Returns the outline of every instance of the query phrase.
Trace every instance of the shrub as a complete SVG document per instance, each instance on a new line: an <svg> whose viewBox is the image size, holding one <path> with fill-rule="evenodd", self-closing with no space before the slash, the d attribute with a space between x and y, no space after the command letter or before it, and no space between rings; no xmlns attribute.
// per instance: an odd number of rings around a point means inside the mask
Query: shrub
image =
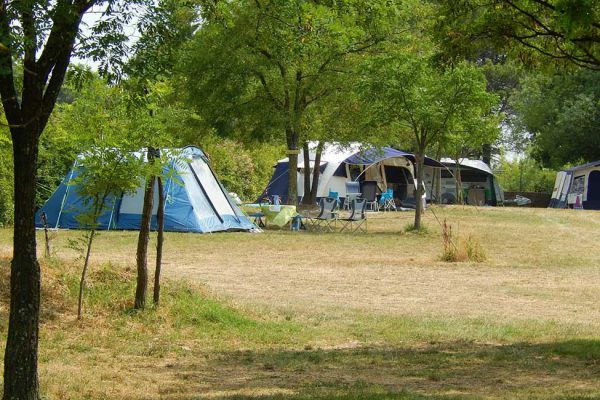
<svg viewBox="0 0 600 400"><path fill-rule="evenodd" d="M478 240L471 235L466 239L463 243L457 235L456 240L453 235L452 226L448 224L445 219L442 225L442 240L443 248L440 260L447 262L461 262L470 261L479 263L485 261L487 258L484 250Z"/></svg>

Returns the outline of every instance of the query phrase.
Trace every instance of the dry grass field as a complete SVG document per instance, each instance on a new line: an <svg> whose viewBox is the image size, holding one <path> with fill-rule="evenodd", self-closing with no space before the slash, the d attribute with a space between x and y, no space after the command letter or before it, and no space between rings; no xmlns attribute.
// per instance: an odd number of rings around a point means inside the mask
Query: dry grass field
<svg viewBox="0 0 600 400"><path fill-rule="evenodd" d="M43 312L40 349L40 370L44 393L51 399L240 399L244 398L427 399L497 398L600 399L600 216L599 212L535 209L454 207L436 207L425 213L428 234L404 233L405 227L412 221L413 213L369 214L368 235L318 234L270 229L261 234L166 234L163 303L158 309L132 312L136 232L106 232L97 237L83 323L75 320L76 295L80 263L67 241L81 234L76 231L54 232L54 257L43 264ZM447 263L440 261L442 246L439 221L446 219L463 241L470 236L481 244L488 258L484 263ZM0 230L0 335L6 335L8 276L11 230Z"/></svg>

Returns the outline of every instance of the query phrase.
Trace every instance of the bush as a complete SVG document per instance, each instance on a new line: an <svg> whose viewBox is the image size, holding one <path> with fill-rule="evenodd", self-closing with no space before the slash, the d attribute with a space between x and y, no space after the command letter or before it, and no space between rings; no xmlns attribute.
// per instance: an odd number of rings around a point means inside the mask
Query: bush
<svg viewBox="0 0 600 400"><path fill-rule="evenodd" d="M462 262L469 261L479 263L484 262L487 258L484 250L480 243L471 234L463 243L458 236L455 240L453 236L452 226L448 224L445 219L442 228L442 238L443 250L440 259L446 262Z"/></svg>

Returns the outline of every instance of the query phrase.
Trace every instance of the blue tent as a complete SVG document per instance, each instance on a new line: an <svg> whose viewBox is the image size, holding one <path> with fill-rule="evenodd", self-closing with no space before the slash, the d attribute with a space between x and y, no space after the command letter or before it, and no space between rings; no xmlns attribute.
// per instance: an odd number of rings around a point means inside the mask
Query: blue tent
<svg viewBox="0 0 600 400"><path fill-rule="evenodd" d="M190 146L175 152L165 171L171 171L163 186L165 201L165 214L164 231L183 232L250 231L256 226L249 220L232 200L213 172L206 156L199 148ZM79 193L77 185L72 182L81 171L85 159L81 156L56 190L36 215L36 227L42 227L41 213L46 213L49 228L59 228L76 229L80 227L76 217L87 209L86 201ZM136 230L140 227L145 184L142 182L135 193L118 196L107 199L107 209L99 220L99 229ZM157 200L155 201L152 222L152 229L156 229ZM155 200L159 194L155 185Z"/></svg>
<svg viewBox="0 0 600 400"><path fill-rule="evenodd" d="M317 198L327 196L330 191L337 192L343 199L346 195L346 182L368 180L374 180L383 186L393 188L395 194L401 200L405 200L412 195L415 185L414 178L415 158L413 154L389 147L364 147L359 143L354 143L343 145L336 143L326 143L323 149L319 167L321 172L317 193ZM288 202L287 196L289 177L289 160L286 158L279 161L268 185L257 200L259 202L272 195L278 195L284 202ZM304 172L305 168L302 150L298 157L298 196L304 196ZM310 143L309 164L308 168L314 170L315 158L314 149L317 143ZM426 166L436 168L444 168L439 162L426 156L424 162Z"/></svg>

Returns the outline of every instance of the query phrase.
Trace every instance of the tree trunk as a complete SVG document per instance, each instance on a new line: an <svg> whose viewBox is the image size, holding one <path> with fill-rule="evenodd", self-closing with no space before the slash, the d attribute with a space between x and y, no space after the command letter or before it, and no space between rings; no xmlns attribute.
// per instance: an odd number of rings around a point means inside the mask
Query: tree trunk
<svg viewBox="0 0 600 400"><path fill-rule="evenodd" d="M320 177L320 167L321 157L324 145L322 141L320 141L316 149L315 156L315 166L313 170L313 174L312 185L310 193L310 198L311 204L315 204L317 198L318 192L318 188Z"/></svg>
<svg viewBox="0 0 600 400"><path fill-rule="evenodd" d="M82 319L83 293L87 271L91 254L91 250L94 236L96 231L94 228L90 233L88 239L86 255L82 272L80 283L78 303L77 319L80 320Z"/></svg>
<svg viewBox="0 0 600 400"><path fill-rule="evenodd" d="M456 187L456 194L457 204L461 204L460 205L464 204L464 199L462 185L462 181L461 170L458 158L455 162L456 163L455 168L454 175Z"/></svg>
<svg viewBox="0 0 600 400"><path fill-rule="evenodd" d="M146 183L144 198L144 202L136 256L137 266L137 282L134 307L136 309L144 309L145 307L148 280L147 259L147 253L151 227L152 212L153 204L154 185L155 177L151 176Z"/></svg>
<svg viewBox="0 0 600 400"><path fill-rule="evenodd" d="M289 166L288 173L289 177L288 188L288 199L287 203L293 205L297 204L297 180L298 172L297 174L298 164L298 135L296 131L292 128L287 128L286 133L288 150Z"/></svg>
<svg viewBox="0 0 600 400"><path fill-rule="evenodd" d="M303 145L303 160L304 164L303 183L303 197L302 204L306 205L312 203L310 198L311 186L311 181L310 158L310 154L309 143L307 140Z"/></svg>
<svg viewBox="0 0 600 400"><path fill-rule="evenodd" d="M424 149L420 148L415 155L416 163L417 186L415 202L415 211L414 230L421 230L421 220L423 211L423 207L422 198L424 193L423 189L423 185L424 161Z"/></svg>
<svg viewBox="0 0 600 400"><path fill-rule="evenodd" d="M162 178L159 176L157 179L159 197L158 201L157 220L157 242L156 263L154 279L153 298L153 302L155 306L159 306L160 294L160 280L162 257L164 238L164 214L165 200L163 190Z"/></svg>
<svg viewBox="0 0 600 400"><path fill-rule="evenodd" d="M482 147L482 161L489 165L491 165L492 150L492 145L490 144L484 144Z"/></svg>
<svg viewBox="0 0 600 400"><path fill-rule="evenodd" d="M14 222L13 255L11 266L9 321L4 363L4 390L3 399L7 400L18 399L39 400L39 385L37 371L41 274L36 252L35 217L35 193L37 174L37 165L39 137L36 130L38 124L31 124L35 126L28 129L21 128L13 130L14 178Z"/></svg>

